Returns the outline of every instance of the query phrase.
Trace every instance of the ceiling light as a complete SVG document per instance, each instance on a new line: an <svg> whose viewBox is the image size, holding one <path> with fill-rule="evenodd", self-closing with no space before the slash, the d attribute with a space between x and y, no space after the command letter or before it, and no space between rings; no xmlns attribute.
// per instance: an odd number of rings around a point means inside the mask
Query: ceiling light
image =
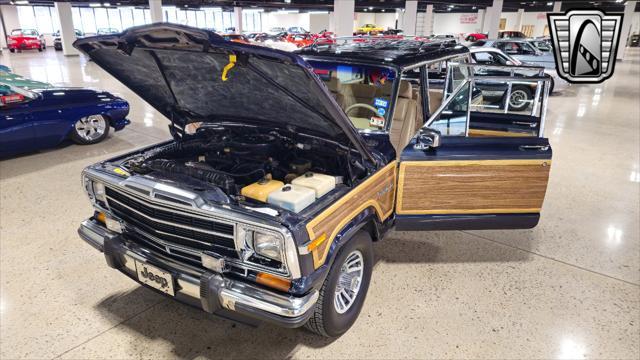
<svg viewBox="0 0 640 360"><path fill-rule="evenodd" d="M14 2L17 5L28 5L29 3L29 1L25 0L18 0Z"/></svg>
<svg viewBox="0 0 640 360"><path fill-rule="evenodd" d="M106 2L102 4L104 5L102 6L109 7L110 5L110 3Z"/></svg>
<svg viewBox="0 0 640 360"><path fill-rule="evenodd" d="M554 5L553 4L553 2L549 2L545 5L550 6Z"/></svg>
<svg viewBox="0 0 640 360"><path fill-rule="evenodd" d="M291 3L291 0L284 0L285 3Z"/></svg>
<svg viewBox="0 0 640 360"><path fill-rule="evenodd" d="M373 10L373 7L371 6L367 9L372 10Z"/></svg>
<svg viewBox="0 0 640 360"><path fill-rule="evenodd" d="M103 6L99 3L90 3L89 6L92 7L100 7Z"/></svg>

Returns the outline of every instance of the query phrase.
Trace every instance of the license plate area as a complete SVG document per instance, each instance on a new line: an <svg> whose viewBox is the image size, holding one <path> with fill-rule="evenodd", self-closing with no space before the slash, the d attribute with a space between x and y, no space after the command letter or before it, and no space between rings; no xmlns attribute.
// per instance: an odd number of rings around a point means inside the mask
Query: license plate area
<svg viewBox="0 0 640 360"><path fill-rule="evenodd" d="M142 283L172 296L175 296L173 276L168 272L162 270L156 267L134 259L136 270L138 280Z"/></svg>

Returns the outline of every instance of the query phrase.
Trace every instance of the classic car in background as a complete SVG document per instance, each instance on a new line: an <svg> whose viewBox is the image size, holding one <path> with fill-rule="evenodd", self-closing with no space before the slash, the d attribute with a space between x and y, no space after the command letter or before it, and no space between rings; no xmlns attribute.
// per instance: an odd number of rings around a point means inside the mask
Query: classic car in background
<svg viewBox="0 0 640 360"><path fill-rule="evenodd" d="M491 47L499 49L505 53L521 61L531 65L540 66L550 69L555 69L556 67L555 58L553 52L544 52L540 50L527 39L507 39L491 40L487 39L476 41L469 46L474 47Z"/></svg>
<svg viewBox="0 0 640 360"><path fill-rule="evenodd" d="M382 33L385 29L374 24L366 24L356 29L356 34L370 34L374 35L380 33Z"/></svg>
<svg viewBox="0 0 640 360"><path fill-rule="evenodd" d="M225 40L240 43L249 44L250 42L248 38L245 35L241 34L223 34L221 35Z"/></svg>
<svg viewBox="0 0 640 360"><path fill-rule="evenodd" d="M490 47L474 47L470 49L470 53L473 63L488 65L517 66L535 66L537 65L521 61L505 53L501 49ZM550 88L550 93L561 92L568 88L570 84L559 76L555 68L545 68L545 73L551 77ZM525 89L525 95L524 100L529 101L533 99L533 93Z"/></svg>
<svg viewBox="0 0 640 360"><path fill-rule="evenodd" d="M106 35L115 34L119 33L118 29L112 28L98 28L97 31L97 35Z"/></svg>
<svg viewBox="0 0 640 360"><path fill-rule="evenodd" d="M108 136L111 126L117 131L122 129L130 122L126 118L130 108L126 101L107 92L80 88L57 88L49 85L43 88L29 90L22 87L0 82L0 157L6 157L22 153L53 147L68 139L78 144L94 144L103 140Z"/></svg>
<svg viewBox="0 0 640 360"><path fill-rule="evenodd" d="M286 41L296 45L297 48L308 46L314 43L315 39L312 34L306 33L298 33L296 34L290 34L286 37Z"/></svg>
<svg viewBox="0 0 640 360"><path fill-rule="evenodd" d="M521 38L528 38L525 34L520 31L512 30L500 30L498 34L498 38L500 39Z"/></svg>
<svg viewBox="0 0 640 360"><path fill-rule="evenodd" d="M470 33L465 37L465 41L472 42L479 40L486 39L488 38L488 35L483 33Z"/></svg>
<svg viewBox="0 0 640 360"><path fill-rule="evenodd" d="M28 90L31 89L45 89L54 87L51 84L43 82L32 80L11 72L11 69L3 65L0 69L0 83L7 85L16 87Z"/></svg>
<svg viewBox="0 0 640 360"><path fill-rule="evenodd" d="M309 33L309 31L302 27L298 26L293 26L295 27L289 27L286 31L290 34L305 34Z"/></svg>
<svg viewBox="0 0 640 360"><path fill-rule="evenodd" d="M401 231L530 228L538 223L548 181L552 150L543 134L544 110L523 115L472 111L471 102L475 65L463 63L470 56L466 47L437 42L391 39L306 47L292 54L243 44L233 44L204 30L171 24L155 24L127 30L116 40L104 41L99 37L80 39L73 45L172 121L170 127L174 139L91 165L84 170L82 184L95 210L78 230L82 239L103 253L108 265L128 277L167 296L221 316L254 324L261 320L289 327L304 326L322 336L339 337L353 325L363 307L375 264L373 246L394 226ZM451 89L431 89L427 72L455 66L470 77L446 78ZM230 54L243 56L243 66L229 67ZM405 79L406 72L421 74L416 84ZM200 123L196 131L186 131L191 123ZM536 83L545 83L547 78L531 78ZM538 99L546 107L544 91Z"/></svg>
<svg viewBox="0 0 640 360"><path fill-rule="evenodd" d="M13 29L7 39L7 46L10 52L20 52L23 50L34 50L43 51L46 47L46 43L43 35L34 29Z"/></svg>
<svg viewBox="0 0 640 360"><path fill-rule="evenodd" d="M636 47L640 46L640 34L631 34L628 41L628 46L632 47Z"/></svg>
<svg viewBox="0 0 640 360"><path fill-rule="evenodd" d="M60 33L59 29L57 32L53 34L54 38L53 45L55 50L58 51L62 51L63 49ZM85 34L82 30L76 29L74 29L76 38L81 38L85 36Z"/></svg>

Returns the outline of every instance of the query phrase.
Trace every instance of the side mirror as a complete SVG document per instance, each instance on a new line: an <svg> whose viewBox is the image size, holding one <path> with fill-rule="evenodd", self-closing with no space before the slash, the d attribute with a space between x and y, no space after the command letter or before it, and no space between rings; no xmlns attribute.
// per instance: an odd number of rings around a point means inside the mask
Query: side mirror
<svg viewBox="0 0 640 360"><path fill-rule="evenodd" d="M416 144L414 145L414 149L419 150L426 150L432 148L436 148L440 146L440 139L441 135L440 132L434 129L424 128L420 130L418 136L417 134Z"/></svg>

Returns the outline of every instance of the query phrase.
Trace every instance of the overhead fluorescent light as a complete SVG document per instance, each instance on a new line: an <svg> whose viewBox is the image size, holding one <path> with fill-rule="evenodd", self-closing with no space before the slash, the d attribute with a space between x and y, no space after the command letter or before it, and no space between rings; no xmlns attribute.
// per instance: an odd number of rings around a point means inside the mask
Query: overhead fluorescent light
<svg viewBox="0 0 640 360"><path fill-rule="evenodd" d="M17 5L28 5L29 3L29 1L27 0L18 0L14 2Z"/></svg>
<svg viewBox="0 0 640 360"><path fill-rule="evenodd" d="M263 12L264 10L265 9L259 8L252 8L246 9L247 8L243 9L243 12Z"/></svg>
<svg viewBox="0 0 640 360"><path fill-rule="evenodd" d="M275 14L292 14L300 12L297 10L279 10L275 12L277 13Z"/></svg>
<svg viewBox="0 0 640 360"><path fill-rule="evenodd" d="M100 7L103 5L99 3L90 3L89 6L92 7Z"/></svg>
<svg viewBox="0 0 640 360"><path fill-rule="evenodd" d="M330 12L326 11L310 11L307 13L312 14L327 14Z"/></svg>
<svg viewBox="0 0 640 360"><path fill-rule="evenodd" d="M109 7L110 5L110 3L106 2L102 4L104 5L102 6Z"/></svg>

